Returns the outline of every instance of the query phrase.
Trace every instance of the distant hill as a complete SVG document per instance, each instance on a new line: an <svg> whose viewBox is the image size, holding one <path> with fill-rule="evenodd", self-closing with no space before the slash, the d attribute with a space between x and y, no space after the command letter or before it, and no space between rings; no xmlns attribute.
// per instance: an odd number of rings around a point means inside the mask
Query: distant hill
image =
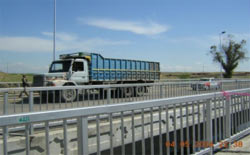
<svg viewBox="0 0 250 155"><path fill-rule="evenodd" d="M220 72L161 72L161 79L185 79L200 78L209 77L220 78ZM233 78L250 78L250 72L236 72L233 74Z"/></svg>

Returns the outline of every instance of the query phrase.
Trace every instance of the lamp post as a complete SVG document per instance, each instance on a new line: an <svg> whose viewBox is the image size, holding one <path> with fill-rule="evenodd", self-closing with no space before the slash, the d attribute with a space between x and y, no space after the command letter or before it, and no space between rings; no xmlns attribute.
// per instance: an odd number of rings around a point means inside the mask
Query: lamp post
<svg viewBox="0 0 250 155"><path fill-rule="evenodd" d="M221 39L221 35L226 33L226 31L222 31L219 35L220 45L220 50L222 53L222 46ZM222 71L222 65L220 63L220 72L221 80L223 78Z"/></svg>
<svg viewBox="0 0 250 155"><path fill-rule="evenodd" d="M54 26L53 39L53 61L55 61L55 47L56 49L55 45L56 33L56 0L54 0Z"/></svg>

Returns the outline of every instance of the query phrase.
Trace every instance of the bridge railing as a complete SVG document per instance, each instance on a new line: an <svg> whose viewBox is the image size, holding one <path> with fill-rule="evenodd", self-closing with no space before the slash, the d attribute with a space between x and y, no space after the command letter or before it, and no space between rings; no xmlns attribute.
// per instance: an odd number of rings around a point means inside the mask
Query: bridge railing
<svg viewBox="0 0 250 155"><path fill-rule="evenodd" d="M225 81L218 81L218 85L208 87L204 87L200 81L180 82L170 82L135 84L104 85L98 85L72 86L50 87L27 87L26 91L22 88L10 88L0 89L0 115L21 113L37 111L41 111L72 108L79 107L95 106L100 105L105 105L117 103L140 101L172 97L193 95L198 94L203 94L213 92L245 88L250 88L250 80L227 80Z"/></svg>
<svg viewBox="0 0 250 155"><path fill-rule="evenodd" d="M219 92L190 96L186 96L135 102L87 107L80 108L18 114L0 116L0 126L2 130L0 149L4 155L15 152L31 154L38 150L40 153L51 154L56 154L55 150L65 154L89 154L93 153L102 154L173 154L188 154L195 153L199 154L212 153L214 150L227 147L240 137L250 133L250 88L223 92ZM9 128L14 126L23 126L27 129L23 132L9 132ZM64 124L53 128L49 126L56 121L60 121ZM33 131L32 128L36 124L44 124L44 127ZM71 120L76 120L76 124L68 125ZM69 135L71 131L76 131L77 134ZM242 145L239 140L238 146Z"/></svg>

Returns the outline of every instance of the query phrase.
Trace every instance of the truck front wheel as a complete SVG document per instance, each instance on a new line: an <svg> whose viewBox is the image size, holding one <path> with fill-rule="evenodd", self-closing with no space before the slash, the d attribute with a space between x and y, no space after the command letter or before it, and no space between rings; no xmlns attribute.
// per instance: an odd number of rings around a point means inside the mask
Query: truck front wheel
<svg viewBox="0 0 250 155"><path fill-rule="evenodd" d="M74 101L76 99L77 95L77 90L73 89L64 89L66 90L62 90L62 99L67 102ZM73 86L75 85L71 83L67 83L63 86Z"/></svg>
<svg viewBox="0 0 250 155"><path fill-rule="evenodd" d="M77 94L75 89L69 89L65 90L62 90L62 96L63 100L67 102L74 101L76 98L76 94Z"/></svg>

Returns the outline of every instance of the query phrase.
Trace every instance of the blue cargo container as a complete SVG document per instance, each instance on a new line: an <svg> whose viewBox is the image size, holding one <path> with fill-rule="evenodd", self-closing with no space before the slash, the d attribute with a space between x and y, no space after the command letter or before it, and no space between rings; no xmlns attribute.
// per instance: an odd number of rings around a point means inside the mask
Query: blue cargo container
<svg viewBox="0 0 250 155"><path fill-rule="evenodd" d="M136 60L119 59L105 58L103 57L99 54L94 53L90 53L90 63L89 65L90 81L152 81L159 80L160 76L160 67L159 62L144 61Z"/></svg>

